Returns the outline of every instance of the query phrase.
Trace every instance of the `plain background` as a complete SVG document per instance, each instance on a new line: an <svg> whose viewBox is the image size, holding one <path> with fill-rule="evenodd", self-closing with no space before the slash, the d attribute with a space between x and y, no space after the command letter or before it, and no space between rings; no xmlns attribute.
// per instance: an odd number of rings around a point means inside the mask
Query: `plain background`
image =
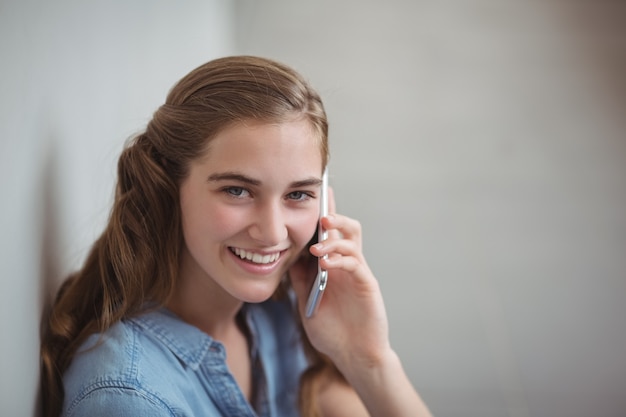
<svg viewBox="0 0 626 417"><path fill-rule="evenodd" d="M341 211L363 222L367 260L381 282L390 317L392 341L415 385L437 417L577 417L626 415L626 74L626 2L603 0L568 0L260 1L83 1L1 0L0 7L0 165L2 205L0 250L0 416L36 416L39 320L42 308L67 273L78 266L106 220L113 190L116 160L126 138L141 130L175 81L200 63L225 54L250 53L282 60L302 72L323 96L331 124L331 178Z"/></svg>

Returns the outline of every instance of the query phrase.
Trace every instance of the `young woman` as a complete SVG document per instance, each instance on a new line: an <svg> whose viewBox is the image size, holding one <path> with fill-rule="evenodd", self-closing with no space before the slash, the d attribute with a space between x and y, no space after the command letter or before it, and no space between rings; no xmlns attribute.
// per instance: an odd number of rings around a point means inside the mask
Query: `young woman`
<svg viewBox="0 0 626 417"><path fill-rule="evenodd" d="M328 161L328 126L320 96L294 70L271 60L244 56L216 59L192 71L173 88L144 131L130 142L119 159L116 195L108 225L92 249L83 267L62 285L46 323L42 344L44 409L47 416L367 416L430 416L429 412L410 383L396 354L389 345L387 320L379 287L362 254L360 225L356 221L335 213L331 191L330 215L321 220L330 237L321 244L308 245L318 225L321 176ZM315 316L304 319L303 308L316 271L317 259L326 256L321 265L329 271L329 285Z"/></svg>

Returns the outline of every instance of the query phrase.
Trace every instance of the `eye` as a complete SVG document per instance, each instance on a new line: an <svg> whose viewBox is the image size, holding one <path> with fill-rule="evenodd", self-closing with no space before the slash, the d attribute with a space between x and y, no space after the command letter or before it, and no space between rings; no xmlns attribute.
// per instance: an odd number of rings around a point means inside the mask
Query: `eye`
<svg viewBox="0 0 626 417"><path fill-rule="evenodd" d="M228 196L236 198L243 198L248 197L250 193L245 189L241 187L225 187L224 189L223 187L223 192L227 194Z"/></svg>
<svg viewBox="0 0 626 417"><path fill-rule="evenodd" d="M312 198L312 195L309 193L301 191L294 191L287 194L287 199L297 201L304 201L308 199Z"/></svg>

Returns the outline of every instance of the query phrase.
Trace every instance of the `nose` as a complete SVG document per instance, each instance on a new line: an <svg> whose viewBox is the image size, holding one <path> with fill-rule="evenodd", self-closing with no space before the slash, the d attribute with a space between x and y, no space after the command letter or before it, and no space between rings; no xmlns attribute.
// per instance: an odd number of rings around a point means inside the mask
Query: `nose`
<svg viewBox="0 0 626 417"><path fill-rule="evenodd" d="M255 240L261 243L265 246L275 246L286 240L288 234L285 214L280 203L268 202L259 207L257 213L256 218L249 230L250 236Z"/></svg>

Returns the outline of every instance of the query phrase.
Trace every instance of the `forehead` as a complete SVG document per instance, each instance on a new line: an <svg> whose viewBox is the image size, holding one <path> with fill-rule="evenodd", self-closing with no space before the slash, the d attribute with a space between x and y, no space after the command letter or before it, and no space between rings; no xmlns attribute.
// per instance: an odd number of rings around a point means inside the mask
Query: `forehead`
<svg viewBox="0 0 626 417"><path fill-rule="evenodd" d="M209 143L205 156L198 162L212 169L218 170L239 169L246 168L251 171L280 171L286 169L298 171L306 170L310 176L312 170L322 171L322 152L321 139L308 120L302 118L278 123L270 123L258 121L249 121L233 124L219 132Z"/></svg>

